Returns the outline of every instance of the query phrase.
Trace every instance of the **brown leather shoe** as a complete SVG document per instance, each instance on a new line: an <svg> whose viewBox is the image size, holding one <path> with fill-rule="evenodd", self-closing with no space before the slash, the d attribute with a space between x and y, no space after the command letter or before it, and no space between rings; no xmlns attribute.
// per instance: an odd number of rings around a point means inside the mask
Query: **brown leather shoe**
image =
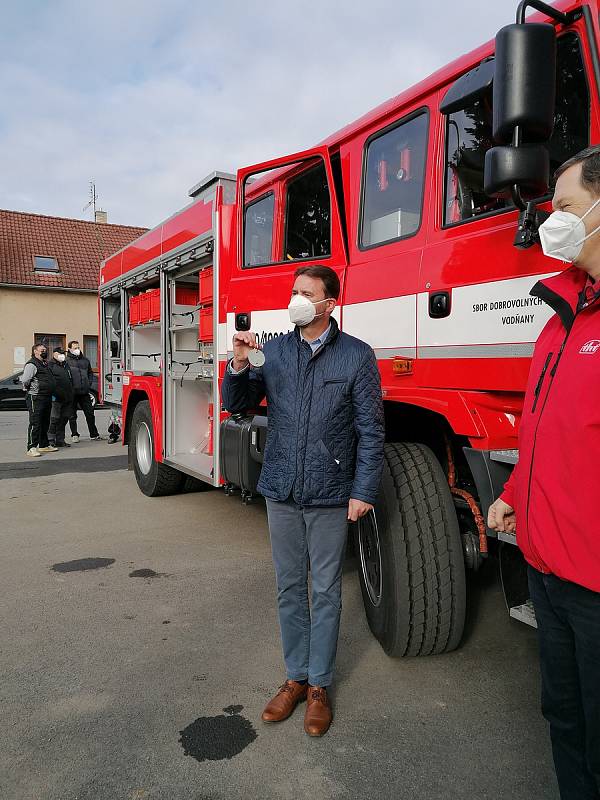
<svg viewBox="0 0 600 800"><path fill-rule="evenodd" d="M304 727L305 731L308 735L317 737L325 734L328 730L331 724L333 717L330 702L325 688L313 686L309 686L307 697L307 706L305 714Z"/></svg>
<svg viewBox="0 0 600 800"><path fill-rule="evenodd" d="M298 703L306 698L308 688L308 684L301 684L292 680L286 680L277 693L269 702L262 713L262 721L267 723L283 721L289 717L295 709Z"/></svg>

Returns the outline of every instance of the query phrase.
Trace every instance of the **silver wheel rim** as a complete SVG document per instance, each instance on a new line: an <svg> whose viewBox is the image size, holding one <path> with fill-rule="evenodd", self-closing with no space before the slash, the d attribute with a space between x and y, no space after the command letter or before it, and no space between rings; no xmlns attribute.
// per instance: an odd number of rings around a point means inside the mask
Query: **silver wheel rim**
<svg viewBox="0 0 600 800"><path fill-rule="evenodd" d="M370 512L359 520L358 540L362 574L369 598L373 606L377 607L381 604L383 587L381 553L377 522L374 510Z"/></svg>
<svg viewBox="0 0 600 800"><path fill-rule="evenodd" d="M137 430L136 437L136 453L138 465L142 474L146 475L150 472L152 464L152 441L150 431L146 422L141 422Z"/></svg>

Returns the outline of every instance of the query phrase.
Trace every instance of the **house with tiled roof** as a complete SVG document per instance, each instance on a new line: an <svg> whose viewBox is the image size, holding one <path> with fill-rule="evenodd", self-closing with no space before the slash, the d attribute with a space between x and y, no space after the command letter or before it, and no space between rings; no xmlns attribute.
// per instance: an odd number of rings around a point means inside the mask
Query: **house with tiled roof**
<svg viewBox="0 0 600 800"><path fill-rule="evenodd" d="M79 341L93 365L97 365L98 342L97 290L100 262L146 232L145 228L108 224L105 212L96 212L96 222L4 210L0 210L0 378L20 370L28 359L33 342L45 340L50 349L59 345L64 347L71 338Z"/></svg>

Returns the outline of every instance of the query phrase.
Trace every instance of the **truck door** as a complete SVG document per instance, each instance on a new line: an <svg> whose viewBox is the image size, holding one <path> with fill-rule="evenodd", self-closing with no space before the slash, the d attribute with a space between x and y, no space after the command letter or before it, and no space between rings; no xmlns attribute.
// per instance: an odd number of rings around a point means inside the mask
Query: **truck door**
<svg viewBox="0 0 600 800"><path fill-rule="evenodd" d="M343 287L346 257L329 153L327 147L318 147L311 150L254 165L240 170L237 177L237 205L238 227L237 257L232 269L227 304L227 348L231 351L231 342L237 326L243 325L245 320L261 342L286 333L292 329L287 309L291 294L294 271L303 264L322 264L335 270ZM339 307L333 314L340 321Z"/></svg>
<svg viewBox="0 0 600 800"><path fill-rule="evenodd" d="M416 356L416 299L421 258L426 239L426 178L432 157L429 132L431 111L426 101L398 112L396 118L390 124L389 116L374 123L342 147L342 161L349 165L347 176L350 192L348 235L350 256L344 299L344 330L368 342L373 348L378 359L384 385L390 384L393 358L401 358L411 365Z"/></svg>

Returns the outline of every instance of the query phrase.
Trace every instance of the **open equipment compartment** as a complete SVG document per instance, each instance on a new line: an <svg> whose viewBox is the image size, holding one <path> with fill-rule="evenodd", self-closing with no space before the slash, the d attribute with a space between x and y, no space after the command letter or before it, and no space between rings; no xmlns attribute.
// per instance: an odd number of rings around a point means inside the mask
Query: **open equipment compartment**
<svg viewBox="0 0 600 800"><path fill-rule="evenodd" d="M142 285L137 285L126 293L124 306L128 311L128 318L125 362L128 370L135 375L160 375L162 354L161 347L161 335L160 320L151 315L150 310L151 297L159 295L158 277L152 281Z"/></svg>
<svg viewBox="0 0 600 800"><path fill-rule="evenodd" d="M203 321L203 329L207 335L200 337L200 321L205 310L200 304L199 291L201 275L206 284L206 274L210 269L212 276L213 255L209 254L185 266L164 272L163 281L165 302L162 309L163 318L167 324L163 325L166 359L164 375L165 425L164 453L166 462L217 486L219 479L215 472L215 458L213 436L213 422L216 394L219 382L215 380L214 343L215 321L211 310L209 326Z"/></svg>
<svg viewBox="0 0 600 800"><path fill-rule="evenodd" d="M120 405L122 401L122 375L124 364L124 328L127 322L123 317L121 291L116 287L111 294L100 297L100 336L101 370L99 378L102 399L106 404Z"/></svg>

